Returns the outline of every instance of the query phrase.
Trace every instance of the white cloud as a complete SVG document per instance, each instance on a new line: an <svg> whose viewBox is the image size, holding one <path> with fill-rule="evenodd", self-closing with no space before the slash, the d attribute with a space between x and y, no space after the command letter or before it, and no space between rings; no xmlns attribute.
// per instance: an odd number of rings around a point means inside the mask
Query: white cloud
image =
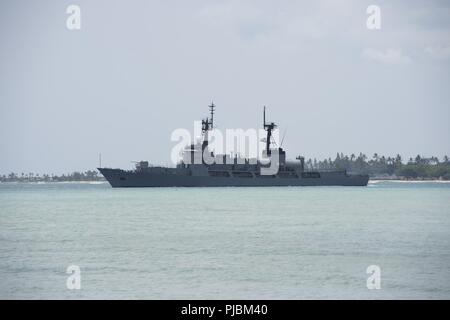
<svg viewBox="0 0 450 320"><path fill-rule="evenodd" d="M450 44L445 44L447 45L433 46L429 46L425 48L425 52L429 54L432 57L438 59L449 59L450 57Z"/></svg>
<svg viewBox="0 0 450 320"><path fill-rule="evenodd" d="M366 59L386 64L406 64L411 62L413 60L408 56L403 54L401 49L389 48L385 50L377 50L368 48L363 51L363 55Z"/></svg>

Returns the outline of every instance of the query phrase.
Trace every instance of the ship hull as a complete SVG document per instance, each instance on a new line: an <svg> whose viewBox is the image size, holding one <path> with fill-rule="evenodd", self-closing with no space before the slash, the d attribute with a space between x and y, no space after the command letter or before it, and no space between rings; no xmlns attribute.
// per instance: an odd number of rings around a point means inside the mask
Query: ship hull
<svg viewBox="0 0 450 320"><path fill-rule="evenodd" d="M369 179L368 175L350 175L343 172L320 172L320 177L306 178L299 177L295 178L265 176L263 177L223 177L201 176L170 174L158 174L145 172L129 171L125 171L120 169L98 168L99 170L110 184L113 188L122 187L241 187L296 186L366 186Z"/></svg>

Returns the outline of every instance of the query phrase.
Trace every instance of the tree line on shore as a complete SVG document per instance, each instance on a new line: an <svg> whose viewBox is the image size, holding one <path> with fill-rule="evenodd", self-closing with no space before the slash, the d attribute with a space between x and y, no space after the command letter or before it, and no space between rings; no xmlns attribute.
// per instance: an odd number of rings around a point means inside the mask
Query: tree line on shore
<svg viewBox="0 0 450 320"><path fill-rule="evenodd" d="M89 170L84 172L78 172L76 171L72 173L59 175L51 174L44 174L40 175L39 173L22 173L18 174L13 172L7 175L0 175L0 182L53 182L76 181L101 181L105 180L103 176L100 175L98 171L94 170Z"/></svg>
<svg viewBox="0 0 450 320"><path fill-rule="evenodd" d="M418 155L414 158L410 158L405 162L399 154L394 157L381 156L376 153L370 158L361 152L357 157L354 153L349 156L342 153L338 153L334 160L330 158L319 161L315 159L308 159L305 163L305 167L310 170L346 170L350 173L368 174L372 177L386 177L406 179L437 179L450 180L450 162L448 156L444 156L441 160L437 157L433 156L428 158Z"/></svg>
<svg viewBox="0 0 450 320"><path fill-rule="evenodd" d="M357 157L354 153L349 156L342 153L338 153L334 160L330 158L322 160L312 159L305 160L305 170L345 170L350 173L361 174L369 174L371 177L409 179L437 179L450 180L450 162L448 156L444 156L441 160L434 156L428 158L418 155L414 158L410 158L405 162L400 155L393 157L380 156L376 153L370 158L361 152ZM84 172L76 172L61 175L30 173L11 173L7 175L0 175L0 182L53 182L76 181L105 181L104 177L95 170L89 170Z"/></svg>

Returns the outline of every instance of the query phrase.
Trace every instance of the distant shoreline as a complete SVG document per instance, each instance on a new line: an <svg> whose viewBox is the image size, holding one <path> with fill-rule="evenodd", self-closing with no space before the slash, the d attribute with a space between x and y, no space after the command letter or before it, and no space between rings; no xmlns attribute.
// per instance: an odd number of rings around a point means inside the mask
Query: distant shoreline
<svg viewBox="0 0 450 320"><path fill-rule="evenodd" d="M369 184L371 182L405 182L403 183L412 182L421 182L425 183L429 182L444 183L450 183L450 180L438 179L402 179L396 178L398 179L374 178L370 178L369 180Z"/></svg>
<svg viewBox="0 0 450 320"><path fill-rule="evenodd" d="M107 184L108 182L105 178L100 180L76 180L54 181L0 181L0 184L71 184L75 183L86 184ZM427 183L431 182L436 183L450 183L450 180L438 179L413 179L391 178L385 178L377 177L375 178L370 178L368 182L400 182L404 183L411 182L417 183L418 182Z"/></svg>
<svg viewBox="0 0 450 320"><path fill-rule="evenodd" d="M450 161L448 156L444 156L442 160L433 156L428 158L418 155L414 159L410 158L407 163L403 162L401 156L390 157L380 156L376 152L370 160L363 152L358 155L352 154L349 156L339 152L334 160L330 158L320 161L309 159L304 162L304 166L302 170L311 171L323 171L336 170L341 171L345 170L350 174L360 174L369 175L371 181L377 181L381 180L392 181L450 181ZM44 173L42 174L30 172L12 173L0 175L0 182L66 182L89 181L107 181L97 170L88 170L83 172L77 171L60 175Z"/></svg>
<svg viewBox="0 0 450 320"><path fill-rule="evenodd" d="M103 184L108 183L106 179L102 180L98 180L96 181L88 180L75 180L55 181L0 181L0 184L59 184L72 183L93 184Z"/></svg>

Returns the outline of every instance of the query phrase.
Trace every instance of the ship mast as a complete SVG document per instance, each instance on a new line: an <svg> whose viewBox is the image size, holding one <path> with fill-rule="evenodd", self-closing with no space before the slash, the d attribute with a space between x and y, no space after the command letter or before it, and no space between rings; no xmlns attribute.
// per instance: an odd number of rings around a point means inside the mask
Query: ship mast
<svg viewBox="0 0 450 320"><path fill-rule="evenodd" d="M202 145L202 150L204 150L208 145L208 139L209 141L208 135L208 131L212 130L213 128L213 120L214 118L215 106L213 102L209 106L210 112L210 116L209 120L207 116L207 118L202 120L202 132L204 133L204 137Z"/></svg>
<svg viewBox="0 0 450 320"><path fill-rule="evenodd" d="M274 122L266 123L266 119L265 114L266 107L264 105L263 116L263 129L267 131L266 142L266 155L269 156L270 156L271 152L270 150L270 146L272 134L273 129L276 128L276 124Z"/></svg>
<svg viewBox="0 0 450 320"><path fill-rule="evenodd" d="M213 102L212 102L210 106L209 105L210 111L210 115L211 113L210 120L210 130L214 129L213 128L213 124L214 114L215 106Z"/></svg>

